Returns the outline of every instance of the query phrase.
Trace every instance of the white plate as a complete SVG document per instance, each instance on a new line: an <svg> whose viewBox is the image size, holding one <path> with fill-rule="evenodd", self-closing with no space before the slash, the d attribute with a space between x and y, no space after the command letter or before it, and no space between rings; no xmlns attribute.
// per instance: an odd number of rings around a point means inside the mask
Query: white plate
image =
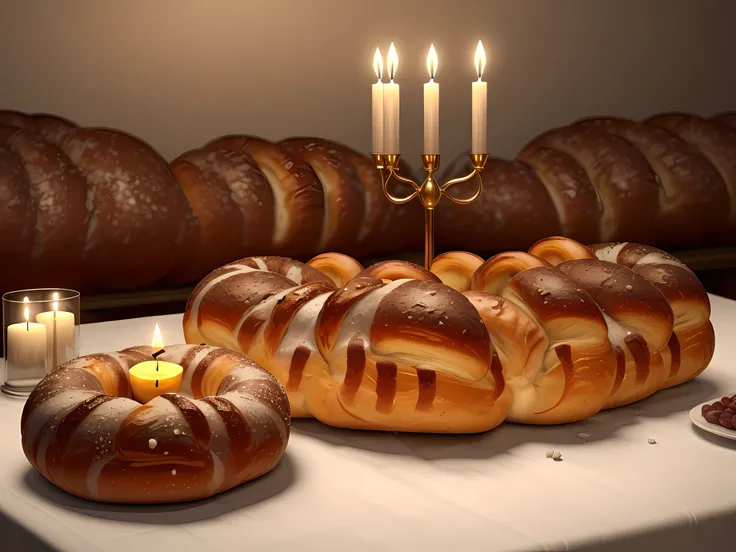
<svg viewBox="0 0 736 552"><path fill-rule="evenodd" d="M707 404L711 404L720 399L713 399L695 406L689 413L689 417L692 423L703 430L728 439L736 440L736 430L726 428L720 425L713 424L709 422L702 416L701 411L703 405Z"/></svg>

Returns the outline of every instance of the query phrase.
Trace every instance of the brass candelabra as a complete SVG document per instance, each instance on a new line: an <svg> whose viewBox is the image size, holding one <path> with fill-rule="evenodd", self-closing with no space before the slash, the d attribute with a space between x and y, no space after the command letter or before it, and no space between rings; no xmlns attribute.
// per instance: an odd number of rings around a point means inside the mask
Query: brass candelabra
<svg viewBox="0 0 736 552"><path fill-rule="evenodd" d="M438 183L434 175L439 170L440 154L422 154L423 166L428 176L420 186L411 179L398 174L399 168L400 154L373 154L372 156L377 169L381 171L383 192L390 201L396 204L405 204L418 196L425 211L425 267L428 271L434 258L434 211L443 195L456 204L464 205L472 203L481 195L483 188L481 173L487 162L488 154L481 154L471 153L470 158L473 168L471 172L464 176L452 179L443 184ZM478 179L478 188L470 198L457 198L446 192L451 186L471 180L474 176ZM410 194L404 197L398 197L391 194L387 187L391 178L411 186L413 190Z"/></svg>

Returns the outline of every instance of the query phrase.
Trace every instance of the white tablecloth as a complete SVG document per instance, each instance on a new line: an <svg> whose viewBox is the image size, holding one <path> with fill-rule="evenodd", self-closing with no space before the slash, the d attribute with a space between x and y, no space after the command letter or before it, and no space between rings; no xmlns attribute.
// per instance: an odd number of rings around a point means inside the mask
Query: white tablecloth
<svg viewBox="0 0 736 552"><path fill-rule="evenodd" d="M736 392L736 302L712 296L717 345L713 364L696 380L654 396L638 404L598 415L584 422L558 427L529 427L507 424L480 436L436 436L354 432L326 427L314 421L296 421L287 451L277 468L265 477L203 502L165 506L133 507L102 505L78 499L52 486L31 468L21 451L19 424L23 401L0 396L0 551L31 550L92 551L188 550L314 551L489 551L594 550L701 551L730 548L736 532L736 442L714 437L692 426L686 413L694 404ZM82 329L81 353L110 351L150 341L154 323L159 321L166 343L183 342L180 315L86 325ZM544 453L551 449L562 451L562 461L549 460ZM581 431L591 435L587 443L577 436Z"/></svg>

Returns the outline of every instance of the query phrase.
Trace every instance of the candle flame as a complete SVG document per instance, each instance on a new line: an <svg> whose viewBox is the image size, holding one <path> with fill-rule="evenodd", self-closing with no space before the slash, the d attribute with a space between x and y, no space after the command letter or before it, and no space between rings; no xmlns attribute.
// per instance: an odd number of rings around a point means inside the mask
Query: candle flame
<svg viewBox="0 0 736 552"><path fill-rule="evenodd" d="M23 303L29 303L29 297L26 296L25 298L24 296Z"/></svg>
<svg viewBox="0 0 736 552"><path fill-rule="evenodd" d="M427 57L427 67L430 77L430 81L434 80L438 66L438 57L435 49L433 44L431 44Z"/></svg>
<svg viewBox="0 0 736 552"><path fill-rule="evenodd" d="M163 340L160 329L158 324L156 324L155 327L151 345L155 350L159 351L164 348Z"/></svg>
<svg viewBox="0 0 736 552"><path fill-rule="evenodd" d="M58 292L54 292L52 296L52 297L54 301L58 301L59 297L59 293Z"/></svg>
<svg viewBox="0 0 736 552"><path fill-rule="evenodd" d="M58 311L58 302L53 302L53 309L54 311Z"/></svg>
<svg viewBox="0 0 736 552"><path fill-rule="evenodd" d="M24 315L26 322L29 322L30 314L29 308L27 307L25 308L24 309Z"/></svg>
<svg viewBox="0 0 736 552"><path fill-rule="evenodd" d="M376 51L374 55L373 66L379 82L381 82L383 77L383 59L379 48L376 48Z"/></svg>
<svg viewBox="0 0 736 552"><path fill-rule="evenodd" d="M479 41L476 50L474 58L474 62L479 81L480 81L486 64L486 55L481 41Z"/></svg>
<svg viewBox="0 0 736 552"><path fill-rule="evenodd" d="M398 66L399 61L397 52L393 42L392 42L390 46L389 51L387 57L387 63L388 75L391 82L394 80Z"/></svg>

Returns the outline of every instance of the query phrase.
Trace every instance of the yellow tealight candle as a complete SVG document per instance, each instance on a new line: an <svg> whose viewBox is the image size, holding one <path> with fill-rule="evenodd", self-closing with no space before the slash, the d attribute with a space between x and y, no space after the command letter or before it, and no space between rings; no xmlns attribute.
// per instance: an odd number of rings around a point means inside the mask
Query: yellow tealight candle
<svg viewBox="0 0 736 552"><path fill-rule="evenodd" d="M134 365L129 371L130 381L134 396L137 401L145 404L160 395L166 393L173 393L177 392L182 381L183 367L177 364L163 361L153 360L144 362ZM156 324L151 346L157 351L163 349L163 341L158 324Z"/></svg>

